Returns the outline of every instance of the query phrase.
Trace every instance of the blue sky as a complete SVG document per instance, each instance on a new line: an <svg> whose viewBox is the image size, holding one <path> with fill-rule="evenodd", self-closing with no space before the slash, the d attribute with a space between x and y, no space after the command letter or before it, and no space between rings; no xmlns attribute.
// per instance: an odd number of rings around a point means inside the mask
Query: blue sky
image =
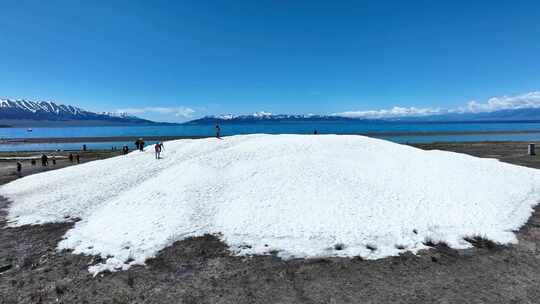
<svg viewBox="0 0 540 304"><path fill-rule="evenodd" d="M28 1L3 1L0 14L0 35L2 43L0 50L0 97L51 100L97 111L127 110L140 116L159 120L178 121L209 114L234 113L241 114L262 111L277 113L312 113L319 114L386 109L394 107L439 108L459 108L474 100L484 104L492 97L520 95L540 90L540 26L540 3L532 1L385 1Z"/></svg>

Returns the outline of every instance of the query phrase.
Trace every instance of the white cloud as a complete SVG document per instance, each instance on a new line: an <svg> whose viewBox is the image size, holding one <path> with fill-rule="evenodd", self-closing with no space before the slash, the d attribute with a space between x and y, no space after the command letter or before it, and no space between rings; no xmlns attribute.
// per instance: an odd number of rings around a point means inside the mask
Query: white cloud
<svg viewBox="0 0 540 304"><path fill-rule="evenodd" d="M260 111L255 113L254 112L253 116L258 117L270 116L273 114L270 112Z"/></svg>
<svg viewBox="0 0 540 304"><path fill-rule="evenodd" d="M518 95L494 97L488 99L486 103L480 103L476 101L470 101L465 109L462 109L466 112L471 112L475 113L480 112L491 112L501 110L513 109L534 108L540 108L540 91L534 91Z"/></svg>
<svg viewBox="0 0 540 304"><path fill-rule="evenodd" d="M127 113L132 115L151 114L173 115L180 118L190 118L196 111L188 107L184 107L154 107L132 108L118 109L117 112L122 113Z"/></svg>
<svg viewBox="0 0 540 304"><path fill-rule="evenodd" d="M454 113L468 113L491 112L502 110L533 108L540 108L540 91L534 91L518 95L494 97L490 98L484 103L473 101L468 102L466 106L460 107L453 109L431 108L403 107L394 107L389 109L354 111L349 111L332 114L336 116L355 118L369 118L374 119L381 118L404 117L413 117Z"/></svg>
<svg viewBox="0 0 540 304"><path fill-rule="evenodd" d="M361 111L348 111L340 113L336 113L332 115L353 118L369 118L374 119L381 118L402 117L423 116L441 114L442 110L440 109L425 108L407 107L397 107L397 106L390 109L373 110Z"/></svg>

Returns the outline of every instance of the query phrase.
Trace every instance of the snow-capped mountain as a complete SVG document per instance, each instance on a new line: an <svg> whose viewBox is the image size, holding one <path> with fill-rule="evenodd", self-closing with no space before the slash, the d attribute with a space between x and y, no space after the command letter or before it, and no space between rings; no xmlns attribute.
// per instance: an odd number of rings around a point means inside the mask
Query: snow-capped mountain
<svg viewBox="0 0 540 304"><path fill-rule="evenodd" d="M274 122L287 121L311 121L334 120L332 121L341 120L356 120L352 118L342 117L331 115L300 114L274 114L267 112L255 112L257 113L246 115L240 115L228 114L207 116L187 122L186 124L200 124L220 122L247 122L270 121Z"/></svg>
<svg viewBox="0 0 540 304"><path fill-rule="evenodd" d="M68 122L71 124L93 125L102 124L148 124L153 122L133 116L130 116L125 113L115 113L105 112L97 113L89 111L70 105L57 104L53 102L43 101L36 102L23 99L14 100L6 99L0 99L0 123L10 125L18 125L22 123L25 125L30 125L34 122L41 124L48 122L53 122L57 125L62 122Z"/></svg>
<svg viewBox="0 0 540 304"><path fill-rule="evenodd" d="M48 102L44 101L38 102L30 101L22 99L16 100L4 99L0 99L0 110L3 118L6 113L28 113L46 115L46 114L58 116L67 115L75 116L80 115L84 116L86 111L79 108L68 105L59 105L53 102Z"/></svg>
<svg viewBox="0 0 540 304"><path fill-rule="evenodd" d="M208 116L190 121L184 124L234 123L278 122L293 122L302 121L307 122L330 121L390 121L413 122L536 122L540 121L540 108L525 108L523 109L509 109L487 112L471 113L473 112L451 113L413 116L409 115L373 118L367 117L353 117L337 114L326 115L304 114L295 115L293 114L274 114L266 112L259 112L248 115L239 115L229 114L213 116Z"/></svg>

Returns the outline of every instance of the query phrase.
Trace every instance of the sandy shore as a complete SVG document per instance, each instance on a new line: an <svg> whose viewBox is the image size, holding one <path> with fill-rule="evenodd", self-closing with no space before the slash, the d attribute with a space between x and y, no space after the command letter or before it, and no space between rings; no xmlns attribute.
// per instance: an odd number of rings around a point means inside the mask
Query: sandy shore
<svg viewBox="0 0 540 304"><path fill-rule="evenodd" d="M12 144L21 143L29 144L34 143L84 143L107 142L135 142L138 138L142 138L146 141L165 141L181 139L192 139L207 138L210 136L117 136L115 137L58 137L36 138L18 138L2 139L0 142Z"/></svg>
<svg viewBox="0 0 540 304"><path fill-rule="evenodd" d="M163 250L145 266L133 267L127 271L103 274L93 278L87 271L88 264L96 261L99 257L75 255L66 251L56 252L56 245L73 223L63 223L2 229L0 233L0 303L265 303L538 303L540 296L540 211L536 211L529 221L517 234L520 243L509 246L500 246L486 242L479 241L473 249L459 251L440 245L416 255L409 254L372 261L345 258L301 259L285 261L273 256L236 257L229 254L225 245L212 235L180 241ZM528 156L526 142L444 143L414 145L424 149L439 149L498 159L507 162L540 169L540 156ZM0 184L15 179L14 160L0 161ZM83 162L118 155L119 151L90 151L80 155ZM30 167L26 174L72 165L68 160L57 161L57 167ZM0 226L5 226L5 208L9 202L0 199ZM0 153L0 157L28 157L37 153Z"/></svg>
<svg viewBox="0 0 540 304"><path fill-rule="evenodd" d="M120 155L122 152L117 150L113 151L108 150L106 151L99 150L97 151L83 151L71 152L67 151L59 152L5 152L0 152L0 184L3 184L17 178L16 163L21 161L22 167L21 175L24 176L37 173L61 168L77 164L76 161L70 162L68 158L70 153L74 155L79 154L80 163L83 163L99 159L102 159ZM40 156L45 153L49 158L49 165L45 167L41 165ZM56 159L56 165L51 164L53 155ZM36 159L36 165L31 164L31 159Z"/></svg>

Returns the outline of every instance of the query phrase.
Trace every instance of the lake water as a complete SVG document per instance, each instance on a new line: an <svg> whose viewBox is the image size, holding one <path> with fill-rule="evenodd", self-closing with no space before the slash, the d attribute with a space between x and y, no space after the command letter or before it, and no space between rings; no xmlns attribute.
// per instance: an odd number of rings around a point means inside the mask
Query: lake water
<svg viewBox="0 0 540 304"><path fill-rule="evenodd" d="M220 125L223 136L242 134L262 133L273 134L312 134L315 129L321 134L339 134L405 132L403 133L426 132L493 132L516 131L536 131L539 133L515 134L474 134L442 135L438 134L426 135L374 136L398 142L470 141L497 141L502 140L525 141L531 141L540 139L540 123L413 123L391 122L301 122L227 123ZM170 125L168 126L126 126L90 127L71 127L33 128L33 132L27 132L26 128L0 128L0 139L64 137L110 137L133 136L139 137L152 136L214 136L214 125ZM0 147L0 151L7 151L73 149L80 149L81 143L28 144L18 144L2 143ZM89 149L109 149L114 146L119 147L125 144L133 144L122 142L98 142L86 144Z"/></svg>

